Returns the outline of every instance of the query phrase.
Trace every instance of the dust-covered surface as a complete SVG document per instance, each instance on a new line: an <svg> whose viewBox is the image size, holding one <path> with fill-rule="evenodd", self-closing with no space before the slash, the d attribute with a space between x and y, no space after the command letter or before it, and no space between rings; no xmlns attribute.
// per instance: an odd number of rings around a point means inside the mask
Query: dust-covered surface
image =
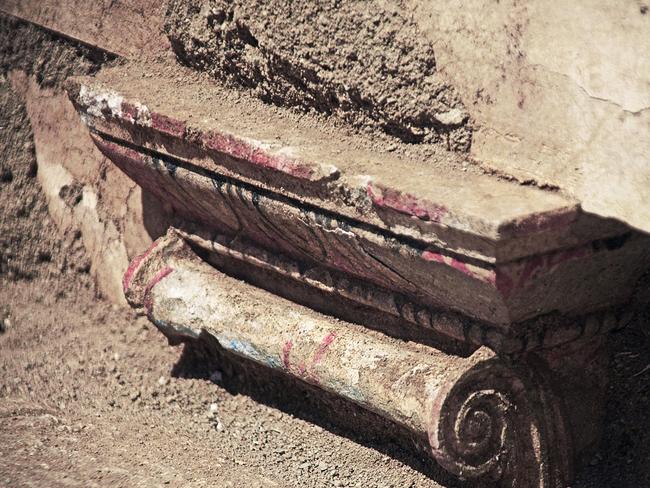
<svg viewBox="0 0 650 488"><path fill-rule="evenodd" d="M40 86L49 87L61 85L63 81L72 75L83 74L93 74L105 63L116 58L111 55L96 49L92 49L78 42L71 41L61 42L61 37L49 31L12 17L0 14L0 73L7 73L12 70L21 70L29 75L33 75Z"/></svg>
<svg viewBox="0 0 650 488"><path fill-rule="evenodd" d="M5 82L2 87L2 96L8 105L0 117L7 129L2 131L7 157L0 164L7 167L3 180L11 180L11 185L24 187L27 164L11 169L29 154L30 160L37 154L38 171L33 167L35 178L43 188L43 194L37 205L27 197L14 200L7 198L7 219L19 212L33 215L33 221L38 221L41 213L48 214L60 232L47 226L43 217L43 228L31 227L26 230L14 222L2 237L8 244L1 260L14 266L29 269L19 263L23 259L47 262L53 259L46 253L40 253L31 237L33 232L42 232L53 240L60 239L74 243L75 248L85 248L90 259L79 259L74 252L65 253L60 264L89 271L102 293L114 302L123 302L121 278L130 256L138 254L151 237L166 228L160 224L164 211L99 152L88 135L88 131L63 91L62 82L71 75L92 75L115 56L49 30L0 13L0 75ZM11 107L20 103L26 104L18 112ZM25 125L28 118L32 128Z"/></svg>
<svg viewBox="0 0 650 488"><path fill-rule="evenodd" d="M585 210L604 216L613 216L645 231L650 231L650 199L646 196L650 182L650 55L650 18L647 0L620 2L597 0L523 2L518 0L467 0L460 2L449 0L406 0L403 7L411 13L425 37L434 44L439 71L449 79L470 111L473 124L471 156L499 171L519 179L557 186L581 200Z"/></svg>
<svg viewBox="0 0 650 488"><path fill-rule="evenodd" d="M123 56L141 56L146 53L158 52L170 49L168 41L162 29L166 2L158 0L116 0L104 1L72 0L40 0L36 1L14 0L0 0L0 10L15 16L29 21L83 42Z"/></svg>
<svg viewBox="0 0 650 488"><path fill-rule="evenodd" d="M454 0L380 0L369 2L292 2L295 12L287 12L286 3L239 0L232 3L233 18L220 25L223 2L189 0L191 22L183 24L178 14L183 11L182 0L175 0L167 20L171 32L204 70L214 61L206 53L213 49L217 62L225 52L233 55L226 66L243 66L253 73L271 64L281 81L285 73L296 73L302 83L302 64L294 64L293 47L282 38L297 39L297 50L304 54L314 49L318 59L335 58L338 51L349 55L359 39L371 57L394 53L381 39L382 29L397 27L389 15L394 10L405 23L397 31L415 34L409 45L432 46L435 72L461 101L470 117L471 145L468 155L496 175L527 184L558 188L581 201L586 211L621 220L644 231L650 231L650 204L645 192L649 182L650 112L649 68L648 2L632 1L621 4L607 0L585 0L574 2L538 2L471 0L460 3ZM102 47L138 58L167 51L170 45L163 31L166 3L153 0L124 0L113 2L86 2L82 0L0 0L0 8ZM357 126L397 142L397 138L382 132L397 112L397 127L410 129L411 109L405 106L396 112L386 109L381 98L366 98L371 105L360 108ZM377 81L372 67L354 82L373 79L376 84L369 93L380 93L392 72ZM314 8L328 15L313 18L312 25L299 25ZM260 53L275 46L284 46L280 57L274 58ZM240 24L256 37L258 48L245 42L247 32L239 33ZM353 12L361 20L341 18L330 9L340 8L342 13ZM446 148L444 130L438 143L409 145ZM322 70L316 63L316 79L337 63L324 63ZM342 28L347 36L342 42L335 34ZM368 108L371 114L387 116L386 120L367 116ZM360 25L360 32L350 31L348 26ZM265 33L264 25L281 32ZM403 101L421 96L412 92ZM307 75L311 61L303 61ZM216 16L206 9L217 6ZM215 28L224 40L217 42ZM372 30L377 34L367 43Z"/></svg>
<svg viewBox="0 0 650 488"><path fill-rule="evenodd" d="M60 297L52 296L43 280L3 287L0 300L9 305L9 327L0 339L0 486L163 486L249 486L260 487L393 486L434 487L438 485L403 462L287 413L264 405L242 395L232 395L205 377L191 378L174 377L186 373L184 364L172 371L182 352L169 347L145 319L96 301L87 290ZM288 393L284 407L290 411L305 403L314 407L319 401ZM318 412L293 412L318 419Z"/></svg>
<svg viewBox="0 0 650 488"><path fill-rule="evenodd" d="M360 427L354 432L341 425L341 420L355 417L355 410L332 409L314 390L299 389L256 371L247 376L241 366L197 359L197 355L168 346L160 333L135 312L110 305L95 296L89 275L81 271L53 272L50 264L35 261L23 265L31 278L10 279L6 272L0 276L0 487L42 486L125 486L378 487L457 487L428 461L370 428ZM573 488L640 487L650 484L650 468L646 461L650 446L650 333L645 329L650 313L641 314L630 328L613 336L614 363L607 422L602 450L583 471ZM52 238L46 214L33 214L31 239L58 263L68 251ZM25 187L3 186L3 198L18 200L27 191L38 198L36 179L30 179ZM2 234L16 224L18 218L2 219ZM238 387L256 399L238 393Z"/></svg>
<svg viewBox="0 0 650 488"><path fill-rule="evenodd" d="M194 0L171 0L168 5L166 27L171 43L181 61L223 80L248 89L264 101L340 117L356 126L378 129L405 142L440 144L453 151L467 151L472 143L468 114L452 86L437 74L433 45L419 33L416 25L404 11L398 7L355 0L324 2Z"/></svg>
<svg viewBox="0 0 650 488"><path fill-rule="evenodd" d="M211 78L208 74L185 67L171 57L141 59L134 63L107 66L92 77L94 82L113 90L128 99L139 100L150 109L183 121L201 130L209 130L216 125L236 135L298 148L307 160L334 165L344 173L381 174L382 180L395 179L408 179L408 184L416 185L413 192L427 188L435 178L462 178L468 175L480 175L484 180L499 183L497 178L486 174L482 168L467 159L465 154L450 152L437 145L403 143L383 133L358 130L338 118L314 112L307 114L288 108L265 103L244 90L229 88ZM517 184L510 181L501 181L511 188L518 188Z"/></svg>
<svg viewBox="0 0 650 488"><path fill-rule="evenodd" d="M260 374L247 390L256 400L233 392L232 384L247 384L246 376L231 376L228 364L201 363L178 348L171 348L142 316L111 306L96 296L78 232L71 230L60 235L48 216L45 201L38 187L31 134L24 109L4 81L1 87L0 239L0 486L143 486L416 487L455 486L430 463L368 429L352 431L339 427L335 417L350 417L352 413L329 409L317 393L279 386ZM650 313L641 314L629 329L613 335L613 375L603 447L581 474L574 488L639 487L650 486L650 434L650 335L647 330ZM78 187L70 186L60 196L71 206L79 199ZM22 67L38 77L39 72L26 65ZM55 65L39 73L56 72ZM40 66L48 66L46 56Z"/></svg>
<svg viewBox="0 0 650 488"><path fill-rule="evenodd" d="M91 290L69 288L58 295L52 292L53 281L38 279L30 282L2 283L0 297L7 330L0 337L0 486L123 486L382 487L399 486L424 487L455 486L450 482L427 479L426 475L439 476L434 469L362 432L353 441L345 436L352 435L321 419L325 416L317 397L257 390L258 400L271 399L272 408L245 396L233 394L216 384L228 368L196 372L195 363L181 360L181 349L169 347L145 319L97 300ZM650 376L647 372L634 377L649 362L648 335L638 325L614 337L616 359L604 446L573 487L642 487L650 481L646 459L650 446L648 433Z"/></svg>
<svg viewBox="0 0 650 488"><path fill-rule="evenodd" d="M98 298L84 263L88 262L77 232L60 236L49 215L35 176L36 167L29 123L16 95L3 84L2 110L14 136L1 138L7 149L2 171L0 235L9 237L3 247L3 266L0 270L0 487L41 486L254 486L361 486L367 479L379 486L396 486L404 480L414 486L438 486L422 473L406 465L409 460L422 470L432 469L412 454L400 462L381 452L325 430L312 423L255 402L247 396L232 394L215 384L225 377L214 364L206 370L189 354L177 366L182 352L169 347L161 334L154 330L147 320ZM290 412L316 420L322 418L316 408L322 399L307 392L284 396L285 389L267 386L256 391L265 399L278 401ZM381 436L369 437L361 434L361 440L389 451ZM68 188L63 198L75 204L75 188ZM20 211L24 200L32 202L26 211Z"/></svg>

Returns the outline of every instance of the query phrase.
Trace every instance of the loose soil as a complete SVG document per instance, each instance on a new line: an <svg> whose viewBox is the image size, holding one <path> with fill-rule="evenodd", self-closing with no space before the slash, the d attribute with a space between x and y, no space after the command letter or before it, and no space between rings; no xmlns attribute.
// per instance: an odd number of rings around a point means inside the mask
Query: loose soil
<svg viewBox="0 0 650 488"><path fill-rule="evenodd" d="M247 89L266 102L339 117L356 126L378 129L405 142L440 144L453 151L468 152L471 142L469 116L453 87L437 74L433 45L419 33L415 22L399 8L353 0L330 2L293 2L285 0L243 1L205 0L173 0L168 3L165 27L172 46L182 62L222 80Z"/></svg>
<svg viewBox="0 0 650 488"><path fill-rule="evenodd" d="M115 56L99 50L91 48L79 42L63 42L61 37L48 30L36 27L32 24L6 15L0 15L0 73L7 73L13 70L21 70L29 75L33 75L40 86L47 87L60 86L69 76L81 74L93 74L105 63L115 59Z"/></svg>
<svg viewBox="0 0 650 488"><path fill-rule="evenodd" d="M0 220L0 275L8 279L33 278L38 275L55 276L77 271L88 272L91 263L84 255L83 244L78 233L72 233L61 238L54 224L49 218L47 204L36 181L37 167L32 132L26 110L7 80L0 79L0 125L2 132L0 139ZM64 187L66 191L72 189Z"/></svg>

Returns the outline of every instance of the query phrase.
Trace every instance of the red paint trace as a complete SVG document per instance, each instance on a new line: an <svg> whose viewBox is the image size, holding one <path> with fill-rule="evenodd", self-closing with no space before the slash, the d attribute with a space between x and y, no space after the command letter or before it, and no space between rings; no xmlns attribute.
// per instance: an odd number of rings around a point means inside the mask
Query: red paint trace
<svg viewBox="0 0 650 488"><path fill-rule="evenodd" d="M372 183L368 183L366 190L374 205L391 209L404 214L417 217L422 220L440 223L443 217L448 213L448 209L444 206L419 198L413 195Z"/></svg>
<svg viewBox="0 0 650 488"><path fill-rule="evenodd" d="M318 381L314 369L325 357L330 346L336 337L336 332L330 332L326 334L318 348L315 352L308 367L303 360L297 364L294 371L302 378L308 378L312 381L317 383ZM292 367L290 359L290 355L293 348L293 342L289 339L284 345L282 351L282 361L284 366L287 371L292 371Z"/></svg>
<svg viewBox="0 0 650 488"><path fill-rule="evenodd" d="M288 340L285 344L282 351L282 358L283 364L286 370L289 371L291 366L290 361L290 353L292 349L293 345L292 341Z"/></svg>
<svg viewBox="0 0 650 488"><path fill-rule="evenodd" d="M181 138L186 134L186 123L155 112L151 114L151 119L152 127L160 132L167 134L174 137Z"/></svg>
<svg viewBox="0 0 650 488"><path fill-rule="evenodd" d="M123 280L123 290L125 294L127 292L131 284L131 282L135 273L146 258L158 245L158 241L154 241L150 247L143 253L135 257L130 263L124 275Z"/></svg>
<svg viewBox="0 0 650 488"><path fill-rule="evenodd" d="M151 291L154 287L157 284L172 272L173 272L173 268L167 266L158 272L147 285L144 292L144 296L143 305L146 312L151 317L152 298L151 300Z"/></svg>
<svg viewBox="0 0 650 488"><path fill-rule="evenodd" d="M126 102L122 102L121 106L122 116L124 118L133 124L137 120L138 110L136 106L130 103Z"/></svg>
<svg viewBox="0 0 650 488"><path fill-rule="evenodd" d="M206 149L220 152L255 165L283 172L297 178L302 179L311 180L317 176L312 164L298 159L282 155L275 154L271 154L264 149L230 135L214 131L202 135L202 144Z"/></svg>
<svg viewBox="0 0 650 488"><path fill-rule="evenodd" d="M336 332L329 332L323 339L318 349L314 355L311 365L310 369L313 369L325 356L329 347L336 337Z"/></svg>

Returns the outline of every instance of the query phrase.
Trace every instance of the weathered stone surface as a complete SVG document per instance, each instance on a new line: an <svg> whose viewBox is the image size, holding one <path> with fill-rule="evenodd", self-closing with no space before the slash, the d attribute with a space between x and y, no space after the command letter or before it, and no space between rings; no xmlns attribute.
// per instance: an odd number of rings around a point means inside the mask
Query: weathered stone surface
<svg viewBox="0 0 650 488"><path fill-rule="evenodd" d="M385 152L351 148L343 152L329 140L339 136L349 143L343 132L333 134L302 127L286 120L271 109L258 105L246 113L224 101L225 93L201 82L178 84L173 76L158 75L154 81L142 76L157 67L129 65L105 71L93 80L72 80L68 85L71 98L95 130L114 138L185 160L204 169L221 173L289 197L370 223L390 228L394 232L455 248L457 252L491 260L504 253L510 258L516 252L520 256L530 253L531 248L547 250L589 240L595 234L617 235L625 227L604 221L597 230L581 213L575 201L552 192L517 185L485 175L467 174L444 167L432 167L428 161L416 159L405 164ZM582 222L569 237L564 230L576 220ZM272 120L273 124L257 124L261 120ZM465 243L474 236L472 246Z"/></svg>
<svg viewBox="0 0 650 488"><path fill-rule="evenodd" d="M231 117L224 106L219 120L208 117L190 97L165 98L168 86L162 79L155 82L157 97L148 96L135 85L137 66L124 66L99 78L116 82L112 89L103 82L80 80L67 83L71 98L94 133L93 137L100 150L135 181L173 207L180 217L219 234L245 239L273 253L284 255L301 266L321 266L408 297L418 306L456 310L474 318L506 328L522 340L527 333L519 322L553 312L577 315L627 301L639 276L648 266L648 239L611 222L583 214L578 206L556 194L501 181L486 175L460 178L455 173L429 170L427 178L431 185L420 185L407 178L395 178L378 164L375 173L361 177L354 155L346 154L346 160L332 159L329 145L315 134L294 131L298 144L267 143L237 110L232 115L245 130L235 135L229 127ZM550 345L583 335L577 329L563 337L563 331L538 341ZM473 341L502 349L501 341L481 332ZM430 186L453 188L454 192L432 193ZM365 157L383 161L382 153L365 153ZM352 201L340 197L356 193Z"/></svg>
<svg viewBox="0 0 650 488"><path fill-rule="evenodd" d="M134 262L125 279L125 290L131 306L143 308L152 322L173 342L197 340L202 334L209 334L226 350L271 368L279 370L341 396L412 430L415 434L429 439L432 455L449 471L462 478L501 482L510 487L564 488L569 482L577 456L593 442L594 426L583 431L584 411L576 423L563 407L577 403L569 391L553 386L557 360L548 360L543 356L530 355L513 364L505 362L486 349L480 349L466 359L423 346L399 341L315 312L221 274L199 259L173 229L152 248ZM579 377L602 374L599 366L565 351L561 359L562 373ZM601 408L600 403L592 403L594 420ZM594 401L603 397L597 389Z"/></svg>
<svg viewBox="0 0 650 488"><path fill-rule="evenodd" d="M380 22L393 22L382 14L412 12L412 16L397 33L409 42L435 46L429 64L435 67L435 77L450 87L470 116L463 126L472 127L471 157L479 164L501 176L536 185L557 187L583 202L584 210L608 217L614 217L640 229L650 231L650 205L645 195L649 180L650 115L648 98L650 77L647 28L650 21L647 6L633 1L621 6L604 0L564 3L545 1L532 5L514 1L498 2L475 0L460 5L456 2L411 0L405 4L393 1L372 3ZM160 53L170 48L162 31L164 19L163 5L155 2L115 2L108 5L46 0L40 2L0 1L2 9L112 51L127 55ZM253 19L239 18L228 22L234 26L249 23L274 24L274 10L258 9ZM215 40L204 28L194 55ZM449 122L459 120L450 112L436 116ZM206 25L212 13L199 8L195 20L203 14ZM244 13L257 2L239 2ZM177 9L196 2L173 2ZM336 60L336 48L325 58ZM183 26L177 22L172 31L183 31ZM288 55L280 45L279 55ZM346 9L355 2L345 2Z"/></svg>
<svg viewBox="0 0 650 488"><path fill-rule="evenodd" d="M650 14L642 2L615 3L606 0L563 2L546 1L532 2L474 0L460 4L450 1L433 2L410 0L407 4L424 36L434 42L438 70L458 90L474 121L472 153L478 160L504 174L510 174L521 180L556 185L582 201L585 210L605 216L613 216L645 231L650 231L650 200L646 195L650 181L650 59L646 54L650 48Z"/></svg>
<svg viewBox="0 0 650 488"><path fill-rule="evenodd" d="M621 248L609 250L606 246L597 251L591 245L572 251L532 257L525 261L486 267L416 247L410 242L393 237L387 238L377 229L365 229L353 221L333 218L316 210L309 211L215 174L208 176L194 172L173 161L156 159L94 136L99 148L139 184L158 195L189 221L202 224L212 231L235 237L253 242L270 252L293 259L298 269L311 266L322 266L366 282L371 290L373 284L414 297L416 310L422 305L437 308L451 308L492 323L508 325L539 314L557 310L568 312L596 308L626 300L634 283L633 275L611 274L606 288L587 287L575 288L570 301L562 291L576 281L602 274L606 268L614 273L627 263L631 270L638 267L637 259L644 256L646 244L644 239L633 239ZM608 286L619 279L617 294Z"/></svg>
<svg viewBox="0 0 650 488"><path fill-rule="evenodd" d="M645 57L620 55L644 44L645 12L597 3L516 5L473 2L474 11L416 0L411 3L425 45L436 45L436 77L447 78L460 98L426 120L473 130L473 170L464 154L431 152L436 158L408 162L359 148L333 130L319 137L294 129L274 110L233 110L230 99L216 103L190 76L174 83L131 66L98 74L101 83L71 84L71 95L93 129L96 145L136 181L154 190L203 236L185 234L194 245L301 282L392 315L416 327L427 326L473 346L485 344L510 358L506 361L483 348L466 358L396 341L320 315L227 278L196 259L181 239L173 236L134 261L122 283L130 300L143 308L172 341L193 340L208 330L230 351L322 386L427 436L437 461L457 476L499 481L518 487L566 487L573 462L597 440L605 377L600 334L620 325L616 313L573 318L550 315L523 320L549 311L582 312L625 301L648 262L647 238L593 214L614 216L647 231L647 82ZM88 143L87 133L69 122L70 105L59 122L61 96L16 75L12 78L25 95L37 138L37 151L52 214L62 225L81 225L110 284L132 249L149 240L137 187L114 172L119 191L100 194L94 176L114 171L86 163L102 157ZM169 48L160 32L160 5L145 11L128 2L79 10L101 22L78 22L66 7L76 2L18 4L6 0L2 5L68 35L128 55L159 54ZM64 161L46 142L81 134L79 145L64 143L65 151L83 157ZM446 305L492 323L440 320ZM324 140L328 150L316 147L315 139ZM519 333L507 335L515 321ZM238 30L237 20L224 31Z"/></svg>

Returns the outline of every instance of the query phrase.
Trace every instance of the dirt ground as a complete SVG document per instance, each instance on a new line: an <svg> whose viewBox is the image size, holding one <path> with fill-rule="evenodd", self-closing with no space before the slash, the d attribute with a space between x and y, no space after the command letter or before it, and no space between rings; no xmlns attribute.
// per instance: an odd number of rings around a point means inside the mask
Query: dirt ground
<svg viewBox="0 0 650 488"><path fill-rule="evenodd" d="M257 382L250 382L231 365L198 360L191 350L170 347L146 319L127 309L111 305L97 294L79 232L61 234L51 219L36 177L38 171L27 113L6 80L0 80L0 121L3 129L0 141L0 393L0 487L139 486L323 487L328 486L438 486L426 476L433 471L438 479L445 479L429 462L390 443L378 432L344 430L333 420L340 411L323 408L322 397L309 390L278 387L277 379L256 375ZM76 188L64 187L65 197L74 204ZM250 386L247 395L237 393Z"/></svg>

